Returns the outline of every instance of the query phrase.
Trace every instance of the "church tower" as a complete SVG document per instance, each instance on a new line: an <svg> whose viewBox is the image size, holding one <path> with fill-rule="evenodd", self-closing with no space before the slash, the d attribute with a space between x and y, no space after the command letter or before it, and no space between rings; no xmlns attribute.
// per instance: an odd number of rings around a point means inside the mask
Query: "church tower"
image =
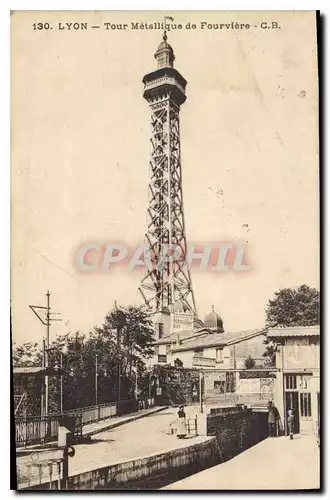
<svg viewBox="0 0 330 500"><path fill-rule="evenodd" d="M151 115L151 144L149 190L148 222L146 236L146 242L147 250L145 255L151 264L146 270L139 289L147 306L155 313L161 314L171 314L175 312L186 313L196 318L197 313L190 272L186 260L187 247L183 203L179 115L181 106L186 100L186 88L187 82L184 78L173 66L175 58L173 50L167 41L167 36L165 31L162 41L154 55L157 62L157 69L143 77L144 89L143 97L148 101ZM163 264L164 258L164 248L177 249L181 256L177 261L173 258Z"/></svg>

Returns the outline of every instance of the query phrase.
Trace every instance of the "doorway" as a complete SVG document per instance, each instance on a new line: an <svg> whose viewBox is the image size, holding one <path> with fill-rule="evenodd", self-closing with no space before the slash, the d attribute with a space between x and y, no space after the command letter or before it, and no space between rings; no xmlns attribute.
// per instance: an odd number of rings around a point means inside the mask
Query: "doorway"
<svg viewBox="0 0 330 500"><path fill-rule="evenodd" d="M299 393L297 392L287 392L285 393L286 397L285 405L286 413L285 418L287 418L288 410L292 409L294 413L294 418L293 433L295 434L299 434L300 429L299 414L299 402L298 397Z"/></svg>

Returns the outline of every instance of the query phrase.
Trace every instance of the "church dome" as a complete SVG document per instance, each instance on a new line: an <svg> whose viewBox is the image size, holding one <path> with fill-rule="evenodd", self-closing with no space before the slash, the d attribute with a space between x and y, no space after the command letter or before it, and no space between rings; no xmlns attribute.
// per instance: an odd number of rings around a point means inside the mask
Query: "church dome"
<svg viewBox="0 0 330 500"><path fill-rule="evenodd" d="M212 307L212 311L205 317L204 322L205 326L211 330L217 333L223 333L224 331L222 318L215 312L214 307L213 305Z"/></svg>

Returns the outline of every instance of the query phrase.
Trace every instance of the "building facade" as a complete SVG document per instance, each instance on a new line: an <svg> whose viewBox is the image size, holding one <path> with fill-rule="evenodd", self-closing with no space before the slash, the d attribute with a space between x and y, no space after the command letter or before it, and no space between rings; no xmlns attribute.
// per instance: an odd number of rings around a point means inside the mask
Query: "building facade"
<svg viewBox="0 0 330 500"><path fill-rule="evenodd" d="M317 325L308 327L294 327L270 328L268 332L268 338L274 342L277 347L276 360L277 376L275 394L275 403L279 411L285 432L287 428L287 414L289 409L294 410L295 422L295 433L308 434L316 433L319 427L320 415L320 329Z"/></svg>
<svg viewBox="0 0 330 500"><path fill-rule="evenodd" d="M232 370L244 369L247 357L252 357L256 366L263 367L265 360L264 355L265 347L264 343L267 331L265 328L235 332L225 332L222 319L212 307L211 313L206 316L203 322L196 324L188 313L174 313L171 329L163 335L158 337L154 343L154 354L151 360L150 365L161 364L175 366L180 366L184 368Z"/></svg>

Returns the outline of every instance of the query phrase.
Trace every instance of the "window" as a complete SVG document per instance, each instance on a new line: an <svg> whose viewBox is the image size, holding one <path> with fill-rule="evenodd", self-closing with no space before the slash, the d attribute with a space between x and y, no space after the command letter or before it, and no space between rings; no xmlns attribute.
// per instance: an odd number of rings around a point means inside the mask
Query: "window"
<svg viewBox="0 0 330 500"><path fill-rule="evenodd" d="M297 389L297 379L296 375L286 375L285 378L285 388L290 390L294 390Z"/></svg>
<svg viewBox="0 0 330 500"><path fill-rule="evenodd" d="M302 375L300 378L299 387L299 388L304 390L308 389L309 385L309 381L310 377Z"/></svg>
<svg viewBox="0 0 330 500"><path fill-rule="evenodd" d="M217 349L216 350L216 362L218 363L222 363L223 361L223 348L219 348Z"/></svg>
<svg viewBox="0 0 330 500"><path fill-rule="evenodd" d="M214 381L214 389L218 391L219 393L224 394L225 392L225 381Z"/></svg>
<svg viewBox="0 0 330 500"><path fill-rule="evenodd" d="M158 363L166 363L167 359L167 356L165 355L158 355Z"/></svg>
<svg viewBox="0 0 330 500"><path fill-rule="evenodd" d="M159 339L163 338L164 334L164 325L163 323L159 323L158 326L158 335Z"/></svg>
<svg viewBox="0 0 330 500"><path fill-rule="evenodd" d="M301 417L311 417L311 394L309 393L300 393L300 409Z"/></svg>
<svg viewBox="0 0 330 500"><path fill-rule="evenodd" d="M203 357L203 350L202 348L198 348L194 350L194 356L199 357Z"/></svg>

